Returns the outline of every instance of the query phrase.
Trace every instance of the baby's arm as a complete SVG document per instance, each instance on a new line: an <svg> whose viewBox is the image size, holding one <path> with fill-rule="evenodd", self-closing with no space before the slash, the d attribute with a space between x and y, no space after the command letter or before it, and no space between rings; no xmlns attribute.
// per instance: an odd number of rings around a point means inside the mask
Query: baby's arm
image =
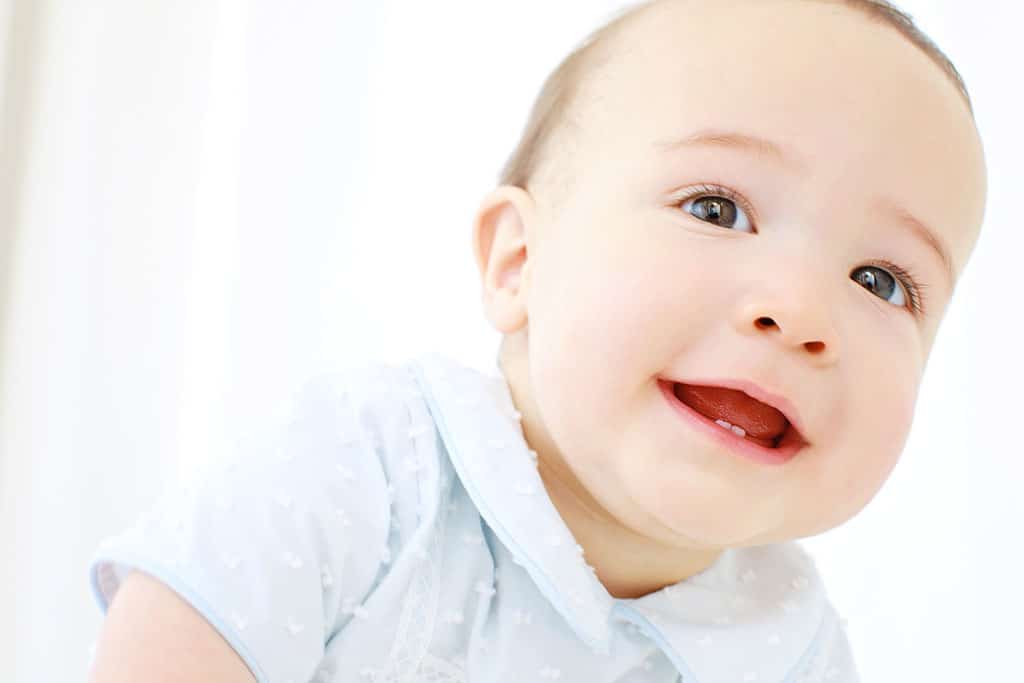
<svg viewBox="0 0 1024 683"><path fill-rule="evenodd" d="M203 617L173 591L158 580L140 571L132 571L124 581L111 604L100 633L88 679L89 683L125 683L143 681L154 683L196 683L210 681L229 683L255 683L255 678L235 651Z"/></svg>

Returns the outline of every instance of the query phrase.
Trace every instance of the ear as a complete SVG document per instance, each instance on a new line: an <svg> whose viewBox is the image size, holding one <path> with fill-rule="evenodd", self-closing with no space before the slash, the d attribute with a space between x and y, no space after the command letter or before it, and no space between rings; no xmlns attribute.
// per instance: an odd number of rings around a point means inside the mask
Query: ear
<svg viewBox="0 0 1024 683"><path fill-rule="evenodd" d="M534 227L535 203L531 195L519 187L503 185L490 192L483 200L474 219L472 239L473 252L481 278L483 308L487 318L496 329L505 334L513 333L525 326L528 320L526 295L529 269L528 248Z"/></svg>

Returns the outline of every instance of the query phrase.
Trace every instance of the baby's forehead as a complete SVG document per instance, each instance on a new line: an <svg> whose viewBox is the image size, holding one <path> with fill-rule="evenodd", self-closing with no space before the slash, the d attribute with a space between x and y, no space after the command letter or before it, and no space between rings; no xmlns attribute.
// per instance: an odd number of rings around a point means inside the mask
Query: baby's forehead
<svg viewBox="0 0 1024 683"><path fill-rule="evenodd" d="M908 177L934 188L970 187L971 202L980 195L982 204L952 207L957 219L971 225L983 206L985 170L981 142L966 98L925 52L894 28L840 3L805 0L767 0L760 2L725 0L718 2L659 2L631 15L595 40L568 72L575 81L552 98L553 123L544 150L553 163L540 165L552 173L536 186L556 181L551 194L564 196L592 173L640 174L661 159L682 159L677 141L710 127L733 133L700 145L711 171L719 158L735 157L739 151L752 152L749 158L775 162L759 176L788 173L873 173L872 183L906 188ZM919 192L918 201L927 204L927 194ZM951 142L937 147L936 138Z"/></svg>
<svg viewBox="0 0 1024 683"><path fill-rule="evenodd" d="M797 2L666 3L636 17L605 37L606 42L585 60L578 73L579 88L568 123L581 127L600 119L604 124L593 141L604 142L610 138L627 138L633 146L709 126L738 130L771 130L777 138L799 140L808 148L829 148L839 136L830 130L831 137L808 136L792 122L805 121L820 128L829 121L849 134L870 132L874 128L918 130L917 119L946 115L949 125L974 128L969 107L948 77L925 54L896 31L853 12L838 12L827 3L804 0ZM681 15L679 5L691 8Z"/></svg>
<svg viewBox="0 0 1024 683"><path fill-rule="evenodd" d="M637 85L653 81L659 88L683 90L695 101L716 97L713 89L689 86L691 76L705 83L711 75L723 84L740 78L748 82L797 82L825 74L834 85L849 80L869 80L886 76L892 66L915 64L933 80L946 81L968 99L958 73L942 52L915 27L909 29L897 10L880 12L874 0L850 0L840 3L815 0L766 0L762 2L693 0L686 2L653 2L600 30L573 71L579 90L601 100L601 94L634 93Z"/></svg>
<svg viewBox="0 0 1024 683"><path fill-rule="evenodd" d="M768 177L775 192L757 197L780 196L795 187L813 188L818 196L849 202L840 209L860 210L870 202L880 213L903 214L902 223L914 226L904 215L925 213L916 223L979 226L984 208L985 169L980 140L968 107L943 72L894 32L867 34L877 51L868 55L853 39L861 37L859 32L835 24L826 28L847 41L827 50L819 38L795 35L787 48L772 47L766 37L725 52L712 40L706 53L689 46L627 43L602 64L582 105L590 108L582 117L585 140L565 152L581 154L591 169L606 177L617 163L633 164L625 181L638 183L645 175L689 165L707 176L723 176L725 181L760 183ZM947 243L963 242L948 250L951 262L962 263L970 249L970 235L950 235ZM659 26L646 26L642 35L657 34ZM886 206L874 200L876 194L892 200ZM952 187L971 188L967 191L947 192Z"/></svg>

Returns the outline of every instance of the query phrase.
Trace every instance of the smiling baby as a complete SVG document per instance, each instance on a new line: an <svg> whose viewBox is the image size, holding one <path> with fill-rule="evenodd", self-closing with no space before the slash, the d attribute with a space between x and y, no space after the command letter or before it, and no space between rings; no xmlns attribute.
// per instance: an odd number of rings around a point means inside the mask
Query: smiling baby
<svg viewBox="0 0 1024 683"><path fill-rule="evenodd" d="M301 397L293 424L180 496L170 496L129 531L103 542L89 568L95 597L107 615L90 680L261 681L513 681L710 683L859 681L850 644L812 560L796 541L842 525L870 503L898 462L911 426L919 387L941 321L980 232L986 197L986 164L968 96L955 68L903 13L878 0L662 0L632 7L590 37L549 78L497 187L482 200L471 229L486 318L503 336L494 372L481 372L431 352L398 367L376 364L312 382Z"/></svg>

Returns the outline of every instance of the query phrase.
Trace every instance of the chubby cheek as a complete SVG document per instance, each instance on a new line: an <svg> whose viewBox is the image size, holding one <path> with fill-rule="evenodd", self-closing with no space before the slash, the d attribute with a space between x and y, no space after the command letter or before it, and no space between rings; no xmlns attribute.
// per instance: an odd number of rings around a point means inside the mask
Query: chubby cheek
<svg viewBox="0 0 1024 683"><path fill-rule="evenodd" d="M615 405L627 390L626 380L637 365L636 346L640 338L633 320L624 314L625 300L619 301L620 293L604 286L602 279L578 277L564 281L556 295L539 302L531 311L528 332L531 380L534 398L554 439L566 453L585 445L577 441L584 434L613 427Z"/></svg>
<svg viewBox="0 0 1024 683"><path fill-rule="evenodd" d="M727 264L719 268L703 243L676 241L661 223L646 224L632 215L620 215L612 211L569 215L567 223L559 226L536 260L528 314L530 334L544 339L546 352L567 359L593 353L606 374L635 375L635 382L645 381L644 375L664 371L664 363L678 355L695 328L699 329L710 310L721 312L721 285L714 281L731 272Z"/></svg>
<svg viewBox="0 0 1024 683"><path fill-rule="evenodd" d="M904 368L899 372L889 371L886 381L862 388L847 415L844 426L832 446L825 445L815 474L820 486L811 487L824 495L806 496L805 521L815 533L838 526L859 513L878 493L899 461L911 429L919 385L917 377Z"/></svg>
<svg viewBox="0 0 1024 683"><path fill-rule="evenodd" d="M637 267L634 255L618 251L613 245L595 240L547 253L550 258L536 264L532 278L534 285L529 303L528 337L532 392L547 428L565 457L601 458L597 450L612 452L629 416L624 407L658 367L652 367L652 345L660 336L656 322L661 318L649 293L651 284L644 268Z"/></svg>

